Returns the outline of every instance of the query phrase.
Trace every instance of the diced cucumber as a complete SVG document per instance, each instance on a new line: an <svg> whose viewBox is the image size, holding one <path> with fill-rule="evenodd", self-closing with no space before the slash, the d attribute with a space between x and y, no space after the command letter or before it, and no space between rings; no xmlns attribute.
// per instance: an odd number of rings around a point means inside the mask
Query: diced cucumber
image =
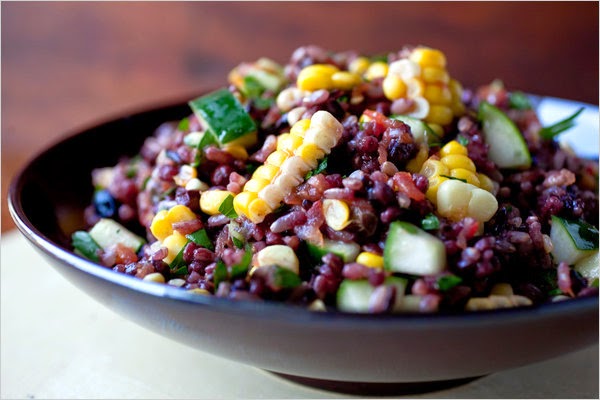
<svg viewBox="0 0 600 400"><path fill-rule="evenodd" d="M360 246L354 242L350 242L336 241L328 239L324 239L323 245L319 246L307 242L308 251L311 256L316 262L320 262L321 258L328 253L333 253L341 257L344 262L347 263L355 261L360 251Z"/></svg>
<svg viewBox="0 0 600 400"><path fill-rule="evenodd" d="M443 271L446 265L446 253L444 244L441 240L410 223L403 221L394 221L390 226L384 248L384 263L385 269L397 272L421 276L439 273Z"/></svg>
<svg viewBox="0 0 600 400"><path fill-rule="evenodd" d="M88 232L84 231L77 231L72 234L72 244L74 249L76 253L80 254L89 259L96 262L99 262L99 257L98 252L102 249L94 240Z"/></svg>
<svg viewBox="0 0 600 400"><path fill-rule="evenodd" d="M366 279L356 280L345 279L340 285L337 294L337 305L339 310L346 312L369 312L369 305L371 296L376 289ZM398 277L387 277L383 284L396 286L396 297L393 310L399 309L403 298L407 283L406 279Z"/></svg>
<svg viewBox="0 0 600 400"><path fill-rule="evenodd" d="M416 118L403 115L393 115L389 118L401 121L409 126L411 130L412 135L416 143L422 144L423 143L431 144L434 143L439 143L441 139L435 133L425 122L421 120Z"/></svg>
<svg viewBox="0 0 600 400"><path fill-rule="evenodd" d="M208 130L216 137L220 144L224 144L256 131L256 124L240 103L229 90L223 88L190 101L189 104L194 113Z"/></svg>
<svg viewBox="0 0 600 400"><path fill-rule="evenodd" d="M592 284L593 281L599 278L600 274L600 261L598 249L590 255L582 259L575 264L574 269L578 272L584 277L588 280L588 284Z"/></svg>
<svg viewBox="0 0 600 400"><path fill-rule="evenodd" d="M482 102L479 107L479 118L482 122L482 129L485 140L489 147L488 157L500 168L529 168L531 165L531 156L528 148L523 136L513 121L503 112L494 106L486 102Z"/></svg>
<svg viewBox="0 0 600 400"><path fill-rule="evenodd" d="M104 249L106 249L113 245L119 243L134 250L136 253L146 241L141 237L130 231L119 223L111 219L101 218L88 233L97 244Z"/></svg>
<svg viewBox="0 0 600 400"><path fill-rule="evenodd" d="M553 246L551 253L557 263L566 262L571 265L576 263L583 258L591 256L593 253L598 251L598 230L593 226L581 220L577 221L567 220L553 215L550 236Z"/></svg>

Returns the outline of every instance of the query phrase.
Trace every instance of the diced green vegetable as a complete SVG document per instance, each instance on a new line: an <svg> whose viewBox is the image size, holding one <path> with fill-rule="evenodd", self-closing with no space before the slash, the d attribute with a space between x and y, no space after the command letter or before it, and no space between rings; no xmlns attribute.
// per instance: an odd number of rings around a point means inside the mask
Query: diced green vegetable
<svg viewBox="0 0 600 400"><path fill-rule="evenodd" d="M575 113L568 117L554 124L547 127L543 127L539 132L541 137L548 140L552 139L556 136L574 126L574 120L583 112L584 108L580 107Z"/></svg>
<svg viewBox="0 0 600 400"><path fill-rule="evenodd" d="M385 269L397 272L421 276L426 275L437 274L444 270L446 263L446 254L445 247L442 241L436 237L426 232L414 225L404 221L395 221L390 224L387 237L384 248L384 265Z"/></svg>
<svg viewBox="0 0 600 400"><path fill-rule="evenodd" d="M336 297L338 309L345 312L365 313L370 311L369 306L371 296L376 289L366 279L356 280L344 279L340 285ZM396 298L393 306L393 310L398 310L402 302L407 283L407 279L392 276L385 279L383 285L392 285L396 287Z"/></svg>
<svg viewBox="0 0 600 400"><path fill-rule="evenodd" d="M240 103L226 87L193 100L188 103L195 114L203 124L207 130L211 132L220 144L225 144L248 134L255 132L257 128L253 120Z"/></svg>
<svg viewBox="0 0 600 400"><path fill-rule="evenodd" d="M445 292L458 285L462 282L461 278L455 275L446 275L439 277L436 283L437 286L440 291Z"/></svg>
<svg viewBox="0 0 600 400"><path fill-rule="evenodd" d="M551 253L557 263L564 261L571 265L575 264L580 260L591 255L598 250L598 230L593 226L581 220L576 221L564 219L556 216L552 216L552 224L550 233L550 237L553 245L553 248Z"/></svg>
<svg viewBox="0 0 600 400"><path fill-rule="evenodd" d="M398 120L404 123L410 127L412 135L416 143L422 144L423 143L431 144L440 142L440 138L426 123L419 119L407 116L401 115L391 115L390 119Z"/></svg>
<svg viewBox="0 0 600 400"><path fill-rule="evenodd" d="M360 246L354 242L350 242L336 241L328 239L324 239L323 246L318 246L307 242L307 248L310 256L316 262L320 262L322 257L328 253L332 253L338 255L346 263L352 262L356 260L356 258L360 252Z"/></svg>
<svg viewBox="0 0 600 400"><path fill-rule="evenodd" d="M101 218L89 232L90 235L97 244L104 249L106 249L118 243L130 248L135 252L139 251L142 246L146 241L141 237L135 234L116 221L106 218Z"/></svg>
<svg viewBox="0 0 600 400"><path fill-rule="evenodd" d="M88 232L84 231L77 231L72 234L72 244L76 252L93 261L97 262L101 261L99 259L98 252L102 249L94 240Z"/></svg>
<svg viewBox="0 0 600 400"><path fill-rule="evenodd" d="M590 255L580 260L575 264L574 269L587 279L590 286L595 282L597 282L600 275L600 261L598 249Z"/></svg>
<svg viewBox="0 0 600 400"><path fill-rule="evenodd" d="M529 168L531 165L531 156L528 148L523 136L515 124L504 112L492 105L486 102L481 102L479 109L479 118L482 122L482 129L484 138L489 147L488 157L500 168Z"/></svg>

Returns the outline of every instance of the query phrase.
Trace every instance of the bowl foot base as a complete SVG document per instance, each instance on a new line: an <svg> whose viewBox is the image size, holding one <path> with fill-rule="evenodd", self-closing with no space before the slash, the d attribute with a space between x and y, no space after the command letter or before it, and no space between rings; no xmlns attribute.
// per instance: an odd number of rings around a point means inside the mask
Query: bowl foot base
<svg viewBox="0 0 600 400"><path fill-rule="evenodd" d="M277 376L295 383L322 390L362 396L385 396L412 395L437 391L447 389L466 384L477 379L481 378L481 376L466 378L436 381L414 382L403 382L399 383L391 382L362 382L340 381L313 378L291 375L271 371L267 371Z"/></svg>

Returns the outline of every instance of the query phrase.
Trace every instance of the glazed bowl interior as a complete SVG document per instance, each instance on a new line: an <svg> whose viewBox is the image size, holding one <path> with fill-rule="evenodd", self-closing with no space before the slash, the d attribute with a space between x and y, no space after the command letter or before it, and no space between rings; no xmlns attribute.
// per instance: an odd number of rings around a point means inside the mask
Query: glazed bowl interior
<svg viewBox="0 0 600 400"><path fill-rule="evenodd" d="M311 379L353 382L426 382L470 378L546 359L596 343L598 339L598 298L586 298L529 308L454 315L356 315L337 312L317 313L289 305L266 302L244 302L191 294L176 288L144 281L118 273L77 256L70 249L71 232L84 228L83 211L92 197L91 169L116 164L120 157L135 155L145 139L163 122L178 120L190 114L187 103L182 102L120 117L68 136L33 159L11 183L9 208L19 230L58 272L107 307L156 332L201 350L278 373Z"/></svg>

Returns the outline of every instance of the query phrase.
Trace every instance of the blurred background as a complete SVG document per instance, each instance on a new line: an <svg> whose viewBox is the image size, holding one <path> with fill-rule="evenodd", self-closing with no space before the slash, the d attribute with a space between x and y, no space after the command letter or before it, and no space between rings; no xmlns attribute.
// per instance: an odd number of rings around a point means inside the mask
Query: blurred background
<svg viewBox="0 0 600 400"><path fill-rule="evenodd" d="M315 44L336 51L355 49L366 54L378 54L399 49L406 44L423 44L443 50L447 56L449 72L466 86L485 84L496 78L503 80L508 88L598 104L599 73L598 68L598 2L310 2L126 2L1 2L1 104L2 232L15 227L7 211L6 197L11 179L30 158L61 137L101 121L146 107L186 99L205 89L225 84L228 71L242 61L252 61L264 55L284 64L300 45Z"/></svg>

